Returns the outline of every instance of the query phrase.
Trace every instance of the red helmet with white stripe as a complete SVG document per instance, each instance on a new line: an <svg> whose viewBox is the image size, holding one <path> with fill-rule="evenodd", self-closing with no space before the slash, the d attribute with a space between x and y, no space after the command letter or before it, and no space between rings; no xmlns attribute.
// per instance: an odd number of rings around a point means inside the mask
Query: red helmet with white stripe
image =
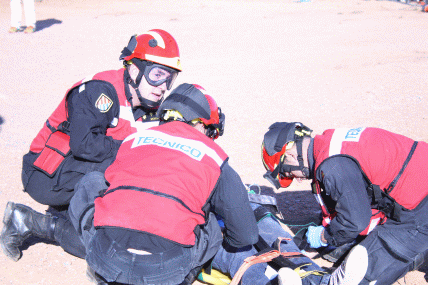
<svg viewBox="0 0 428 285"><path fill-rule="evenodd" d="M150 86L159 86L165 83L168 90L170 90L178 74L182 70L178 46L175 40L170 34L163 30L159 29L153 29L141 35L136 35L132 36L127 46L123 49L119 59L124 61L124 66L135 64L139 71L135 80L130 79L128 70L125 71L126 80L134 89L140 102L142 107L151 110L157 110L162 100L152 101L141 95L139 88L143 75Z"/></svg>
<svg viewBox="0 0 428 285"><path fill-rule="evenodd" d="M123 49L120 59L126 61L130 61L135 58L156 63L182 71L178 45L174 38L166 31L159 29L153 29L143 34L132 36L128 44L128 46Z"/></svg>

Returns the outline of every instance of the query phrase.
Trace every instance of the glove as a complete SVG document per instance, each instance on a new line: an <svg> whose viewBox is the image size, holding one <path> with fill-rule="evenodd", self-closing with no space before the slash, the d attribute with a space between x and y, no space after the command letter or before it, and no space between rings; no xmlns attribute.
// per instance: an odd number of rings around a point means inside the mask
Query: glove
<svg viewBox="0 0 428 285"><path fill-rule="evenodd" d="M308 242L311 248L317 248L327 246L327 244L321 241L321 235L324 229L324 227L322 226L309 226L307 231L306 236Z"/></svg>

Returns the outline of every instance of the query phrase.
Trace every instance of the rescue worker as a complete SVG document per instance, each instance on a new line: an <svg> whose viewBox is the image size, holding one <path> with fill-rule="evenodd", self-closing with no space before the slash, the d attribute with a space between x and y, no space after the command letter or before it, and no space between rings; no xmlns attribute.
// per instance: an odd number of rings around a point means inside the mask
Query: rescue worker
<svg viewBox="0 0 428 285"><path fill-rule="evenodd" d="M161 105L157 113L160 119L160 125L146 130L139 130L125 139L119 150L115 162L105 171L105 177L99 172L92 172L85 176L76 187L77 191L70 204L70 216L73 224L80 233L87 251L86 260L91 270L95 271L99 284L114 282L129 284L190 284L197 274L199 268L213 257L223 241L230 246L238 248L256 243L258 235L256 221L250 206L246 190L239 176L228 163L228 155L213 141L223 134L224 117L213 98L199 85L185 83L174 89ZM223 218L226 230L223 238L214 213Z"/></svg>
<svg viewBox="0 0 428 285"><path fill-rule="evenodd" d="M84 79L73 85L55 111L48 119L30 146L30 151L24 156L22 178L25 191L35 200L43 205L58 206L67 205L73 195L74 184L87 172L95 170L103 172L111 163L122 140L140 128L147 128L158 124L156 113L166 90L171 88L175 78L181 70L179 51L176 41L170 34L162 30L151 30L139 36L132 36L127 47L123 49L120 58L125 66L118 70L102 72Z"/></svg>
<svg viewBox="0 0 428 285"><path fill-rule="evenodd" d="M317 200L321 206L323 215L323 225L309 227L306 236L309 244L313 249L330 245L337 246L354 241L360 236L365 236L361 242L355 246L349 257L355 252L363 262L354 266L347 266L346 270L357 272L356 277L361 273L360 284L392 284L414 267L416 261L428 248L428 201L427 197L428 191L426 177L428 177L428 144L422 141L418 142L401 135L377 128L362 128L330 129L312 138L310 129L299 122L291 123L279 122L270 126L269 130L264 136L262 147L262 159L267 172L264 176L278 188L288 187L293 180L312 179L313 191Z"/></svg>
<svg viewBox="0 0 428 285"><path fill-rule="evenodd" d="M93 171L103 172L112 162L123 139L138 130L158 125L159 121L156 112L167 90L171 88L181 68L178 45L173 37L165 30L155 29L140 35L133 35L128 44L122 51L120 58L125 66L121 69L101 72L86 78L73 85L67 92L60 104L48 119L31 144L30 150L23 158L22 180L25 191L36 201L49 207L52 216L39 216L30 208L20 204L9 203L5 211L4 225L0 240L3 251L7 256L16 261L22 256L19 247L28 236L33 235L57 241L68 252L81 257L84 252L74 250L79 247L68 238L75 228L69 223L59 224L56 217L61 214L67 215L66 211L70 200L74 194L75 184L87 173Z"/></svg>

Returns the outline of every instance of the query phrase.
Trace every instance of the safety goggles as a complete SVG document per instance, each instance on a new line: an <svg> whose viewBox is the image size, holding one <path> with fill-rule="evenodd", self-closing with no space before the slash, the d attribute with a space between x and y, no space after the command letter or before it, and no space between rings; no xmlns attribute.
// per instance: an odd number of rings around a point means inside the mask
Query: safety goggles
<svg viewBox="0 0 428 285"><path fill-rule="evenodd" d="M149 84L153 86L159 86L166 82L166 86L168 90L170 90L179 72L180 71L161 65L157 64L153 64L145 67L144 76Z"/></svg>

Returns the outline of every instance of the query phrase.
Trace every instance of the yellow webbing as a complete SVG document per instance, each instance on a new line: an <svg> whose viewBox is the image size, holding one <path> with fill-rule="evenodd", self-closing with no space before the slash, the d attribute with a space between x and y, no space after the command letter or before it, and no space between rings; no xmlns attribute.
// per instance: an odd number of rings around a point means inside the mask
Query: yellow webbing
<svg viewBox="0 0 428 285"><path fill-rule="evenodd" d="M198 280L209 284L216 285L226 285L230 284L231 280L229 276L224 274L217 270L213 269L211 269L211 274L207 274L204 270L199 274L198 279Z"/></svg>

